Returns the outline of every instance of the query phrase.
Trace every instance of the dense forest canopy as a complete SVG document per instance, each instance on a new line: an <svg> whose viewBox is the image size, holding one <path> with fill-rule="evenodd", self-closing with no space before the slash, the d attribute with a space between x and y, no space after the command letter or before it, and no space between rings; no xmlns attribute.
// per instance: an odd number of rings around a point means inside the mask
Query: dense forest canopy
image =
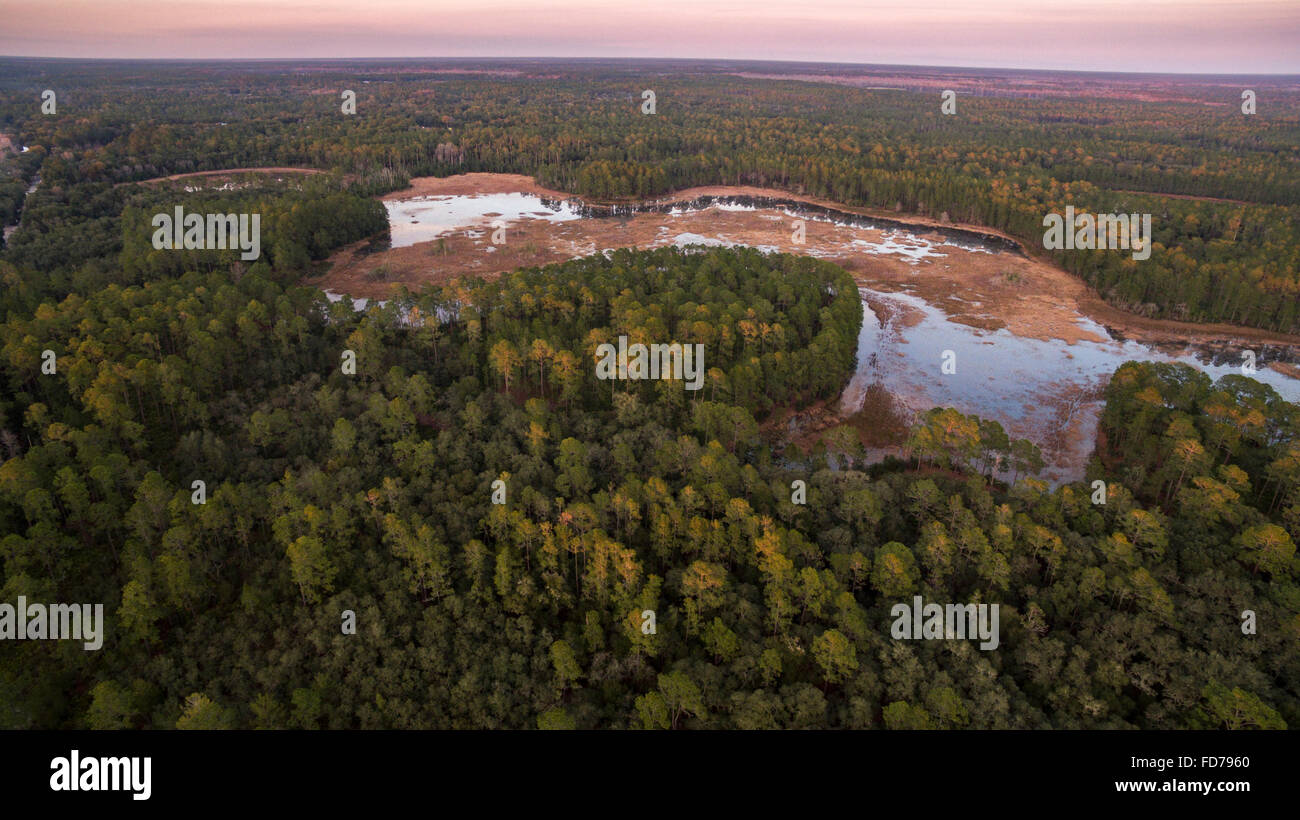
<svg viewBox="0 0 1300 820"><path fill-rule="evenodd" d="M943 410L925 416L911 435L917 462L863 468L854 450L782 453L759 424L773 407L833 397L850 374L861 308L849 276L827 262L745 250L616 252L410 294L358 314L278 274L199 272L67 298L5 328L9 459L0 467L5 599L104 601L114 615L104 650L89 653L56 641L7 646L2 685L7 725L398 727L966 727L1278 726L1300 719L1294 541L1300 507L1295 408L1252 381L1232 376L1213 386L1189 368L1127 364L1113 381L1096 474L1111 482L1106 505L1091 504L1086 484L1049 489L1032 477L1009 486L984 475L989 458L1010 457L1032 472L1033 454L994 423ZM590 365L593 346L621 334L707 344L708 386L692 393L674 381L598 382ZM887 631L891 605L919 594L931 600L1001 602L1001 648L988 653L961 642L894 642ZM59 351L59 376L40 375L39 345ZM1243 608L1258 612L1260 634L1245 638L1237 623ZM356 612L358 636L340 634L341 611ZM206 504L191 503L194 479L206 480ZM339 367L342 350L356 353L355 376ZM791 503L793 481L806 482L806 504ZM656 612L655 634L642 632L644 610Z"/></svg>
<svg viewBox="0 0 1300 820"><path fill-rule="evenodd" d="M439 75L393 66L298 73L282 68L12 62L0 79L0 126L33 150L6 160L0 197L42 181L21 206L22 223L0 261L0 601L103 602L109 619L102 650L62 641L7 641L0 656L0 725L15 727L1279 728L1300 725L1300 436L1300 413L1268 387L1241 375L1211 380L1187 366L1126 363L1112 378L1087 481L1053 488L1035 477L1042 457L995 422L936 407L909 430L906 458L874 463L847 426L800 450L786 440L782 412L835 399L853 372L862 307L851 276L825 260L740 249L621 251L405 292L359 312L299 282L331 249L385 231L384 210L372 197L415 174L478 170L529 172L549 184L598 197L645 196L704 182L775 185L859 204L971 220L1031 236L1044 209L1068 201L1098 210L1157 208L1156 254L1136 267L1126 254L1078 256L1079 271L1116 302L1153 304L1155 312L1289 329L1296 322L1296 110L1292 102L1247 123L1203 104L982 98L963 102L961 120L942 121L930 96L719 76L639 76L581 67L552 78ZM183 201L189 210L261 212L263 257L244 263L236 251L160 251L148 244L150 215ZM1000 605L1000 644L891 639L891 608L914 599ZM597 379L595 350L617 339L704 345L704 384ZM184 171L272 165L317 166L329 173L196 191L133 182ZM1174 200L1121 188L1242 199L1247 204ZM39 90L59 86L59 116L38 116ZM356 87L358 115L338 114L338 89ZM639 115L641 88L657 89L659 113ZM356 635L339 628L344 611L355 614Z"/></svg>

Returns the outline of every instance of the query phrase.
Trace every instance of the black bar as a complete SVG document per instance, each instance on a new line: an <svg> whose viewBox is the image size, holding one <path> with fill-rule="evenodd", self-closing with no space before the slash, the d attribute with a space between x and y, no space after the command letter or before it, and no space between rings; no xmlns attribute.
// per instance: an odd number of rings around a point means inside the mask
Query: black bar
<svg viewBox="0 0 1300 820"><path fill-rule="evenodd" d="M253 808L260 806L336 809L344 802L372 806L459 807L458 814L476 811L466 799L495 814L505 804L547 813L566 805L580 812L652 801L670 812L691 805L716 805L734 810L753 802L762 808L790 801L809 810L828 810L842 799L901 799L921 810L945 807L991 811L1030 807L1137 806L1183 810L1195 806L1217 813L1264 801L1276 803L1294 796L1293 736L1283 732L713 732L671 733L631 732L147 732L115 733L37 731L0 734L0 766L6 806L25 803L53 809L102 807L131 812L160 808ZM150 796L136 801L130 791L52 791L52 760L76 749L83 766L87 757L150 757ZM1248 784L1248 791L1162 791L1174 783ZM1117 783L1155 783L1153 793L1120 792ZM1166 769L1133 766L1133 758L1173 761Z"/></svg>

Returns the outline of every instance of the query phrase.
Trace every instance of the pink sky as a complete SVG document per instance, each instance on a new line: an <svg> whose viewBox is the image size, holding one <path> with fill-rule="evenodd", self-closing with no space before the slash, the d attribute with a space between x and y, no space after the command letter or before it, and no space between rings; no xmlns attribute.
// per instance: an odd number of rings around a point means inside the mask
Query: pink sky
<svg viewBox="0 0 1300 820"><path fill-rule="evenodd" d="M903 0L889 3L876 0L533 0L224 0L0 0L0 56L151 58L572 57L695 57L1123 71L1234 73L1300 73L1300 0L978 0Z"/></svg>

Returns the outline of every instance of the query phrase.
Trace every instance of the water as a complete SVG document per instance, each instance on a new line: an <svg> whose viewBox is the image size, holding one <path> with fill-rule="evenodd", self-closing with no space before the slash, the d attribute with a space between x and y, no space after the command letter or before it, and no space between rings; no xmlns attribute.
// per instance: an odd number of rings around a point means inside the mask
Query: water
<svg viewBox="0 0 1300 820"><path fill-rule="evenodd" d="M885 241L880 244L858 240L861 252L899 254L913 260L946 255L936 249L945 245L984 253L1020 252L1014 243L995 235L971 230L941 227L926 228L926 233L942 238L937 242L914 235L909 224L899 221L850 213L780 198L706 195L684 202L674 202L613 205L591 205L575 199L552 199L531 194L509 193L422 196L383 202L388 213L391 247L398 248L430 241L457 230L488 227L497 220L508 223L525 220L540 220L556 223L586 218L593 219L655 213L671 218L714 208L726 211L779 211L787 217L885 232ZM733 245L715 238L698 237L699 245Z"/></svg>
<svg viewBox="0 0 1300 820"><path fill-rule="evenodd" d="M1240 357L1220 355L1220 361L1191 347L1168 353L1136 342L1117 339L1104 327L1082 315L1075 322L1105 342L1071 342L1020 337L1005 329L987 330L952 321L943 310L913 295L861 289L865 318L859 335L857 367L840 399L840 412L847 416L861 407L868 386L879 382L907 410L918 413L935 406L952 406L963 412L996 419L1013 435L1038 442L1050 464L1043 475L1054 483L1080 478L1094 444L1101 392L1112 373L1125 361L1180 362L1199 368L1213 378L1240 371ZM741 243L673 227L677 218L710 208L771 213L774 220L788 217L880 231L879 239L855 239L839 248L807 248L810 255L834 257L857 253L898 257L910 264L948 256L947 248L990 254L1020 254L1014 243L993 234L954 228L925 228L926 238L915 235L913 227L899 221L859 215L785 199L743 196L703 196L687 202L654 202L635 205L593 206L577 200L556 200L523 193L429 196L386 202L393 248L407 246L469 228L478 236L495 221L600 219L642 213L662 214L664 221L651 245L734 246ZM1300 382L1261 363L1253 377L1274 387L1288 401L1300 401ZM956 354L956 373L944 375L940 369L946 350ZM749 245L767 253L779 250L773 245ZM354 308L364 311L370 300L355 299ZM344 298L330 292L332 302Z"/></svg>
<svg viewBox="0 0 1300 820"><path fill-rule="evenodd" d="M1219 362L1190 346L1180 353L1166 353L1136 342L1116 340L1104 327L1081 315L1077 324L1107 341L1066 343L1062 341L1020 337L1004 329L986 330L953 321L940 309L915 296L860 288L865 316L859 335L857 367L840 400L840 412L847 415L861 408L867 387L878 382L913 414L938 406L951 406L965 413L996 419L1015 437L1029 438L1043 448L1051 464L1044 474L1055 483L1079 479L1095 442L1095 424L1103 405L1100 392L1116 369L1126 361L1179 362L1196 367L1214 379L1241 371L1239 363ZM1300 382L1261 363L1252 377L1271 386L1287 401L1300 401ZM945 350L955 353L955 373L945 374L941 369ZM1073 427L1073 434L1053 440L1053 433Z"/></svg>
<svg viewBox="0 0 1300 820"><path fill-rule="evenodd" d="M330 290L323 291L328 301L332 303L340 302L345 298L349 298L353 309L358 312L362 312L366 310L373 300L365 297L350 298L345 294L340 294ZM375 300L375 304L382 309L387 306L388 300Z"/></svg>
<svg viewBox="0 0 1300 820"><path fill-rule="evenodd" d="M567 201L544 200L536 195L520 193L496 193L472 195L423 196L410 199L383 202L388 212L391 246L395 248L431 241L452 231L467 227L484 227L499 219L507 223L527 219L541 219L552 223L583 218L574 204Z"/></svg>

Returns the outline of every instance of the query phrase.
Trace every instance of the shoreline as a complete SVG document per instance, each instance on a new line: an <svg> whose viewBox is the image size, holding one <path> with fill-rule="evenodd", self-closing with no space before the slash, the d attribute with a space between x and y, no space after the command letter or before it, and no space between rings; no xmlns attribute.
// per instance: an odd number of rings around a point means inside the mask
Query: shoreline
<svg viewBox="0 0 1300 820"><path fill-rule="evenodd" d="M1042 299L1058 303L1063 298L1078 314L1118 337L1153 346L1202 345L1218 348L1244 347L1253 344L1287 348L1291 355L1300 355L1300 335L1221 323L1195 323L1138 316L1111 305L1085 283L1012 235L986 226L856 207L780 188L722 185L696 186L647 200L594 200L543 186L530 175L475 172L444 177L415 177L406 188L379 196L382 202L404 201L419 197L519 193L577 203L596 210L624 207L669 206L709 197L742 197L788 201L870 219L911 230L922 236L925 231L963 233L975 239L996 239L1011 244L1028 264L1028 272L1040 286L1037 291L995 295L999 298ZM997 309L980 316L966 315L958 303L971 301L952 295L951 290L987 289L988 281L964 281L977 278L958 272L936 273L941 279L947 276L948 288L933 280L908 282L896 273L882 275L865 263L844 265L859 283L878 287L894 285L940 304L957 321L984 327L1007 326L1014 334L1044 337L1042 329L1008 327ZM340 261L354 265L357 252L371 241L366 239L331 254L327 272L307 279L328 280ZM354 296L383 297L393 284L420 285L400 280L378 283L363 280ZM1071 343L1096 337L1084 329L1061 327L1059 322L1045 334ZM552 254L556 259L521 260L519 267L573 258ZM500 270L483 270L480 275L498 275L511 267ZM434 243L424 241L406 248L420 248ZM530 236L531 243L543 241L546 237ZM329 285L338 292L350 292L336 285ZM800 253L797 248L782 252ZM823 257L842 265L836 258ZM612 218L631 219L620 214Z"/></svg>

